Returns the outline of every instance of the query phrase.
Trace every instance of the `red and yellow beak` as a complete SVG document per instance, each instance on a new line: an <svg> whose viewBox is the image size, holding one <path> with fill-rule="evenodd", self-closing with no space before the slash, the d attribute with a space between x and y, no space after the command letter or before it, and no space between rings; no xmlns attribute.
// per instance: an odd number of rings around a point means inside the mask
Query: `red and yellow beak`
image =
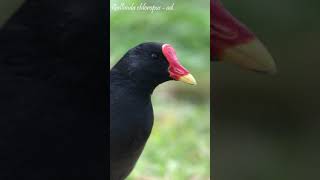
<svg viewBox="0 0 320 180"><path fill-rule="evenodd" d="M197 83L194 77L190 74L188 70L181 65L174 49L171 45L167 44L163 44L165 45L162 45L162 52L166 58L169 64L169 66L168 71L171 78L178 81L181 81L188 84L194 85L198 84Z"/></svg>
<svg viewBox="0 0 320 180"><path fill-rule="evenodd" d="M217 59L237 64L245 68L256 71L268 73L272 74L276 72L276 66L274 60L266 48L245 25L242 24L229 13L223 6L219 0L213 0L211 3L211 58L213 60Z"/></svg>

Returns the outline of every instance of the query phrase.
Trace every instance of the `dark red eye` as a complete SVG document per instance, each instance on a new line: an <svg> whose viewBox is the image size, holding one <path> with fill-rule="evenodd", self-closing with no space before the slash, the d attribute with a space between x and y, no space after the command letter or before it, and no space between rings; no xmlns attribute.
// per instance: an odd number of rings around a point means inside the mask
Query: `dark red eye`
<svg viewBox="0 0 320 180"><path fill-rule="evenodd" d="M154 59L158 59L158 55L156 53L152 53L151 57Z"/></svg>

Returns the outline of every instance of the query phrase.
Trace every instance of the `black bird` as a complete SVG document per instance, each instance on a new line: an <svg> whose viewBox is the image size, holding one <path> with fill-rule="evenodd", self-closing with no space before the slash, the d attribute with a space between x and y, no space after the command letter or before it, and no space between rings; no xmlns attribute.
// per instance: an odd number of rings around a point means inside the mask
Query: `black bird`
<svg viewBox="0 0 320 180"><path fill-rule="evenodd" d="M107 103L107 71L105 67L107 56L107 1L101 0L0 0L0 180L59 180L86 179L103 180L107 179L106 135Z"/></svg>
<svg viewBox="0 0 320 180"><path fill-rule="evenodd" d="M179 80L194 85L196 82L192 75L180 64L175 51L171 45L151 42L141 44L128 51L111 70L110 75L110 151L110 180L122 180L127 177L134 167L136 162L143 150L145 144L151 132L153 124L153 112L151 100L151 95L154 89L161 83L171 80Z"/></svg>

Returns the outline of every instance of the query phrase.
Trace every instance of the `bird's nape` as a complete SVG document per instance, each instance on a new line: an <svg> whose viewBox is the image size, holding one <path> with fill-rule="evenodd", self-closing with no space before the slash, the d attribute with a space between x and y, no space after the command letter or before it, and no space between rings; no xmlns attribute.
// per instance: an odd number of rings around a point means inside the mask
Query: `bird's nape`
<svg viewBox="0 0 320 180"><path fill-rule="evenodd" d="M211 1L211 25L210 23L211 31L211 60L217 60L229 62L240 65L240 66L250 70L272 74L276 73L276 66L274 60L270 54L267 49L263 44L245 25L240 22L235 18L224 8L222 4L219 0L214 0L216 1Z"/></svg>

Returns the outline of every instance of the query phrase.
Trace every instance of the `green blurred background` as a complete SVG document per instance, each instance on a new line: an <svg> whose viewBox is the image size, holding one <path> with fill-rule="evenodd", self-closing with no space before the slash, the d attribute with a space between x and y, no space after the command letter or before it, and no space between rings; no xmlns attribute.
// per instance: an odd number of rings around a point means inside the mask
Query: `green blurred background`
<svg viewBox="0 0 320 180"><path fill-rule="evenodd" d="M143 42L147 42L151 41L168 43L173 45L182 64L194 75L198 82L198 86L191 86L178 82L169 82L162 85L156 89L152 97L155 116L154 128L143 153L130 177L127 179L134 180L155 180L166 179L183 180L187 179L198 180L204 180L210 178L210 75L209 53L210 39L209 0L204 0L191 2L187 2L182 0L151 0L147 1L131 0L111 0L110 53L111 51L110 64L111 67L131 48ZM149 12L133 11L115 11L111 8L116 4L120 5L123 1L126 4L134 4L146 3L149 5L155 4L163 7L174 4L174 10L170 11Z"/></svg>
<svg viewBox="0 0 320 180"><path fill-rule="evenodd" d="M319 76L320 58L319 54L320 50L320 19L320 1L314 0L273 0L269 1L261 0L244 0L240 1L228 0L223 0L224 4L236 17L249 26L266 45L276 60L279 72L274 76L264 75L246 71L237 67L221 63L214 63L212 69L212 104L213 108L212 117L212 147L214 151L213 158L213 170L215 179L222 180L285 180L320 179L320 87Z"/></svg>

